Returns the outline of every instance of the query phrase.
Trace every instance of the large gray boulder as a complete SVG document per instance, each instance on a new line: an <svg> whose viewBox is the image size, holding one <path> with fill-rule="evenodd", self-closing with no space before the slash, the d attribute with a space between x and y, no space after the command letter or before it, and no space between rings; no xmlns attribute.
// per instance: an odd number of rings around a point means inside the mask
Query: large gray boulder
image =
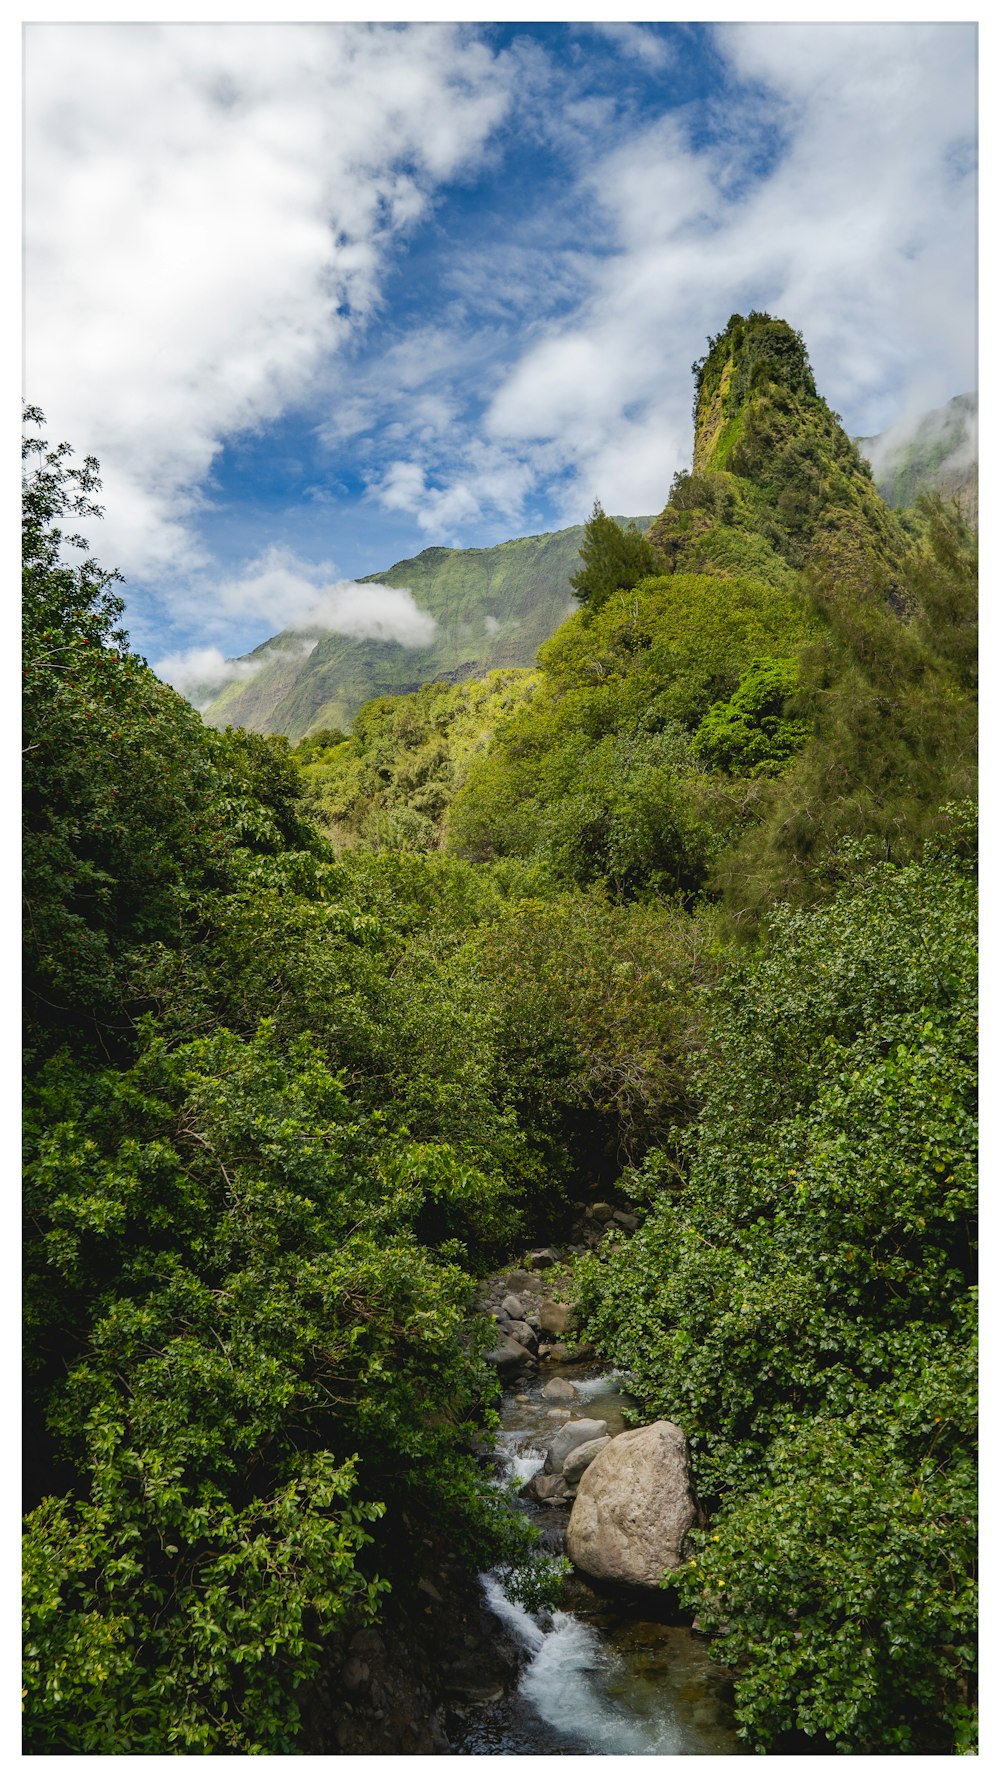
<svg viewBox="0 0 1000 1777"><path fill-rule="evenodd" d="M594 1458L582 1475L567 1531L566 1550L574 1564L595 1579L644 1587L658 1587L664 1571L682 1565L684 1539L697 1520L697 1506L691 1480L687 1440L681 1428L665 1420L618 1436Z"/></svg>
<svg viewBox="0 0 1000 1777"><path fill-rule="evenodd" d="M577 1446L607 1435L607 1426L603 1420L583 1418L567 1422L554 1437L549 1447L544 1467L547 1474L559 1472L571 1450Z"/></svg>

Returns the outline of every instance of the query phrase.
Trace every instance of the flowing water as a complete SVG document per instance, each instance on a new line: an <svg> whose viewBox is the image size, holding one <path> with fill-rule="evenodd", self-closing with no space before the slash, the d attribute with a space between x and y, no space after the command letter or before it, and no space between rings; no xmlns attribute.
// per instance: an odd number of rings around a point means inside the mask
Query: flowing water
<svg viewBox="0 0 1000 1777"><path fill-rule="evenodd" d="M707 1643L688 1629L665 1621L659 1596L651 1594L647 1603L612 1599L589 1588L578 1575L566 1586L568 1608L536 1617L506 1596L497 1578L488 1575L482 1580L490 1608L528 1652L516 1695L469 1714L465 1739L455 1750L464 1754L720 1755L741 1753L729 1711L727 1677L710 1659ZM504 1475L523 1484L543 1466L546 1441L568 1418L602 1418L613 1435L626 1428L627 1399L614 1376L549 1368L537 1382L505 1395L498 1454ZM556 1373L565 1374L577 1390L570 1410L551 1409L541 1395L542 1384ZM542 1529L566 1526L566 1509L524 1505Z"/></svg>

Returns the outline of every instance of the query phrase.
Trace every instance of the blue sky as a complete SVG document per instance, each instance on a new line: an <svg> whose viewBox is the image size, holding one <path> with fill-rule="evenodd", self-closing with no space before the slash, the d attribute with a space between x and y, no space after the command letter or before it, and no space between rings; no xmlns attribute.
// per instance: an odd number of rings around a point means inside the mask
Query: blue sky
<svg viewBox="0 0 1000 1777"><path fill-rule="evenodd" d="M768 307L804 332L820 387L854 433L870 433L975 385L975 27L931 24L28 25L26 41L26 396L47 412L50 432L101 458L107 516L91 537L103 562L123 568L132 641L181 687L286 626L422 639L420 612L354 581L434 543L481 545L582 520L598 496L609 511L655 512L691 449L691 362L733 311Z"/></svg>

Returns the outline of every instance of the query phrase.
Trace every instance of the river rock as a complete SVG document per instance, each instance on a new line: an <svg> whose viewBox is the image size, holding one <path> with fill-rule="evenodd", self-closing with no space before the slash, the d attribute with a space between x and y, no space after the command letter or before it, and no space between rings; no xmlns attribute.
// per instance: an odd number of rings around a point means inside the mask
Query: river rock
<svg viewBox="0 0 1000 1777"><path fill-rule="evenodd" d="M501 1312L507 1315L509 1319L519 1321L524 1319L525 1315L524 1305L519 1297L511 1292L504 1296L500 1306Z"/></svg>
<svg viewBox="0 0 1000 1777"><path fill-rule="evenodd" d="M606 1435L576 1446L564 1459L562 1472L568 1486L575 1487L590 1464L612 1441L610 1436Z"/></svg>
<svg viewBox="0 0 1000 1777"><path fill-rule="evenodd" d="M639 1224L639 1216L631 1212L616 1210L613 1216L613 1221L625 1231L631 1233L637 1231Z"/></svg>
<svg viewBox="0 0 1000 1777"><path fill-rule="evenodd" d="M600 1420L584 1418L566 1423L555 1436L549 1448L544 1467L547 1474L552 1474L560 1471L567 1456L577 1446L606 1435L606 1423Z"/></svg>
<svg viewBox="0 0 1000 1777"><path fill-rule="evenodd" d="M535 1332L529 1324L522 1320L511 1320L504 1329L508 1338L513 1340L533 1353L537 1350L538 1341Z"/></svg>
<svg viewBox="0 0 1000 1777"><path fill-rule="evenodd" d="M555 1404L569 1404L575 1400L577 1392L572 1383L560 1377L554 1377L546 1383L541 1392L543 1399Z"/></svg>
<svg viewBox="0 0 1000 1777"><path fill-rule="evenodd" d="M557 1338L561 1337L571 1330L573 1322L573 1311L571 1305L564 1303L557 1303L550 1299L544 1299L541 1304L538 1313L540 1328L545 1332Z"/></svg>
<svg viewBox="0 0 1000 1777"><path fill-rule="evenodd" d="M559 1262L559 1255L556 1249L550 1247L533 1251L529 1254L528 1262L534 1271L550 1268Z"/></svg>
<svg viewBox="0 0 1000 1777"><path fill-rule="evenodd" d="M691 1480L687 1440L681 1428L665 1420L619 1435L593 1459L582 1476L567 1531L567 1551L574 1564L595 1579L658 1589L663 1572L682 1564L684 1539L697 1520L697 1508Z"/></svg>
<svg viewBox="0 0 1000 1777"><path fill-rule="evenodd" d="M568 1496L568 1488L561 1474L546 1474L540 1472L533 1476L521 1490L521 1496L541 1504L555 1505L565 1502Z"/></svg>
<svg viewBox="0 0 1000 1777"><path fill-rule="evenodd" d="M519 1294L526 1289L538 1291L538 1279L525 1270L519 1269L511 1272L504 1277L503 1282L507 1291Z"/></svg>
<svg viewBox="0 0 1000 1777"><path fill-rule="evenodd" d="M613 1218L614 1212L613 1207L605 1202L595 1202L588 1208L587 1215L600 1222L608 1222Z"/></svg>
<svg viewBox="0 0 1000 1777"><path fill-rule="evenodd" d="M553 1362L576 1364L588 1362L596 1355L596 1347L590 1343L581 1343L573 1348L560 1341L551 1345L548 1350L548 1358Z"/></svg>
<svg viewBox="0 0 1000 1777"><path fill-rule="evenodd" d="M511 1338L505 1338L494 1350L487 1354L487 1360L496 1367L502 1380L509 1381L526 1369L535 1369L535 1361L531 1354L522 1344Z"/></svg>

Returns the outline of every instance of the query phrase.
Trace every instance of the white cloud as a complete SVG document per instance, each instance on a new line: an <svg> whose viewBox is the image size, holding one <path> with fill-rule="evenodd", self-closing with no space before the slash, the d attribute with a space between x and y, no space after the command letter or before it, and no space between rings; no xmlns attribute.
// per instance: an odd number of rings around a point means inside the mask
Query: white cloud
<svg viewBox="0 0 1000 1777"><path fill-rule="evenodd" d="M876 432L904 406L931 406L974 384L976 189L970 160L975 128L975 33L969 26L718 26L715 38L737 84L697 111L689 107L642 129L609 153L596 152L579 166L578 198L588 203L580 231L609 250L573 265L588 287L559 320L539 319L527 344L496 379L482 429L496 450L530 468L527 486L562 483L559 498L566 523L585 516L596 492L609 510L658 510L673 472L690 461L690 361L734 311L765 307L803 330L821 390L856 431ZM447 511L450 490L467 492L474 425L454 443L451 473L434 463L437 510ZM430 472L431 458L416 450L411 464L395 464L393 487L418 486L413 463Z"/></svg>
<svg viewBox="0 0 1000 1777"><path fill-rule="evenodd" d="M246 625L264 621L273 632L331 632L359 639L392 640L410 648L428 645L436 630L435 620L417 606L410 589L334 578L328 563L306 563L288 551L273 546L236 576L222 580L216 587L211 620L220 626L239 617Z"/></svg>
<svg viewBox="0 0 1000 1777"><path fill-rule="evenodd" d="M276 659L300 659L315 647L315 641L303 638L299 647L275 649L246 658L235 659L226 657L220 649L212 646L196 647L172 653L155 662L153 669L160 678L184 694L196 693L196 707L205 707L224 685L235 680L244 681L254 677L266 666L273 664Z"/></svg>
<svg viewBox="0 0 1000 1777"><path fill-rule="evenodd" d="M436 185L474 161L507 107L504 64L469 33L451 25L31 25L26 33L26 390L49 417L50 431L101 457L108 514L100 549L133 575L191 571L205 562L189 531L201 486L224 439L271 421L310 388L337 347L376 311L388 250L425 210Z"/></svg>
<svg viewBox="0 0 1000 1777"><path fill-rule="evenodd" d="M438 541L451 540L460 547L462 527L500 518L512 526L517 523L536 481L537 467L517 452L471 438L467 439L462 468L456 472L439 442L428 448L424 464L406 458L394 461L370 483L370 492L386 510L404 512L414 518L423 532Z"/></svg>
<svg viewBox="0 0 1000 1777"><path fill-rule="evenodd" d="M658 70L665 68L674 60L674 52L667 41L644 24L624 23L594 23L589 28L595 33L605 38L624 57L634 59Z"/></svg>

